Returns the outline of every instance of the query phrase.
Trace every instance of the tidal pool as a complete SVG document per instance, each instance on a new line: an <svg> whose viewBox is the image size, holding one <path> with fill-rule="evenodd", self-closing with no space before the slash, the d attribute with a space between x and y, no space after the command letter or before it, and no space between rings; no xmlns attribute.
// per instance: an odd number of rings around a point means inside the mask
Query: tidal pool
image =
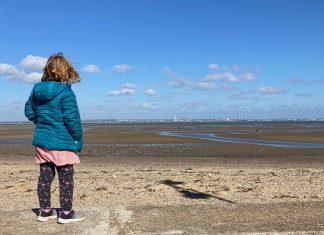
<svg viewBox="0 0 324 235"><path fill-rule="evenodd" d="M215 134L203 133L191 133L179 132L175 132L163 131L165 132L160 132L157 134L164 136L182 137L193 138L204 139L221 142L248 144L250 144L268 146L274 147L289 148L324 148L324 144L318 143L297 142L283 141L269 141L265 140L247 139L240 138L224 137L219 136Z"/></svg>

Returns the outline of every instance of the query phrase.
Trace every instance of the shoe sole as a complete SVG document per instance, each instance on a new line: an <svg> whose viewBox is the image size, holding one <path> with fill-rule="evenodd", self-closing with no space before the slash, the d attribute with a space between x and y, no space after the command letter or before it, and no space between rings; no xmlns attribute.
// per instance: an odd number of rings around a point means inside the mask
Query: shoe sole
<svg viewBox="0 0 324 235"><path fill-rule="evenodd" d="M59 218L57 222L61 224L66 224L74 222L78 222L84 220L85 218L84 216L83 218L73 219L65 219Z"/></svg>
<svg viewBox="0 0 324 235"><path fill-rule="evenodd" d="M58 217L55 215L46 217L38 216L37 221L40 222L46 222L50 220L51 219L55 219Z"/></svg>

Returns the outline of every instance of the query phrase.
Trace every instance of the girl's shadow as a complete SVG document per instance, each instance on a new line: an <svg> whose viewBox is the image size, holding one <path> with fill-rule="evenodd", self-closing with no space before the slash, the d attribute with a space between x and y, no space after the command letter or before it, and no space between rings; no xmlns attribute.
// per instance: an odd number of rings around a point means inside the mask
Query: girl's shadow
<svg viewBox="0 0 324 235"><path fill-rule="evenodd" d="M166 180L162 180L164 181L160 181L160 183L167 185L173 188L178 192L182 194L182 196L187 198L194 199L202 199L215 198L221 201L227 202L230 203L235 203L235 202L221 197L205 193L201 192L198 191L193 189L189 189L179 186L184 184L184 182L180 181Z"/></svg>

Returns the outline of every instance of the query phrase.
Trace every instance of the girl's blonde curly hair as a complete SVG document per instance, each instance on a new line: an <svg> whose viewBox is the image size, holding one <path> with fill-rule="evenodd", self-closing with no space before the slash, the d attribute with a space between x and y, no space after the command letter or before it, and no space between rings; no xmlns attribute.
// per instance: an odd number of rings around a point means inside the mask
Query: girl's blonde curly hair
<svg viewBox="0 0 324 235"><path fill-rule="evenodd" d="M45 81L54 81L64 83L76 83L81 81L81 79L78 73L69 61L66 59L62 53L58 53L53 55L48 59L48 60L44 68L44 73L42 78L42 82Z"/></svg>

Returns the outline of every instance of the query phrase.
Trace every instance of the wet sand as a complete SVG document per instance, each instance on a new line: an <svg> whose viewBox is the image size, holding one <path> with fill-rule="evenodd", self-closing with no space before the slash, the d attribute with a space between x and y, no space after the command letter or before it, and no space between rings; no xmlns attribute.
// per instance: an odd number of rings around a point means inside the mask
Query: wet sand
<svg viewBox="0 0 324 235"><path fill-rule="evenodd" d="M285 149L260 146L213 142L206 140L196 140L184 138L162 137L153 133L157 131L175 130L176 126L135 125L130 127L125 125L104 127L93 125L86 132L86 143L107 143L112 145L102 146L88 145L80 156L82 164L75 166L75 194L74 207L85 211L88 216L84 223L63 226L52 222L45 224L37 223L32 208L37 208L36 184L38 175L38 166L34 163L32 147L28 145L8 144L0 145L0 172L1 176L0 187L1 205L0 234L29 234L33 233L48 234L60 232L64 234L200 234L270 232L289 232L317 234L324 230L324 151L320 149ZM7 127L0 126L0 139L8 139L11 133L13 139L30 139L32 127L27 125L20 127L15 126ZM52 205L58 207L58 183L56 178L53 185ZM189 127L200 133L205 127ZM142 145L148 143L162 143L170 145ZM129 144L115 147L115 143Z"/></svg>

